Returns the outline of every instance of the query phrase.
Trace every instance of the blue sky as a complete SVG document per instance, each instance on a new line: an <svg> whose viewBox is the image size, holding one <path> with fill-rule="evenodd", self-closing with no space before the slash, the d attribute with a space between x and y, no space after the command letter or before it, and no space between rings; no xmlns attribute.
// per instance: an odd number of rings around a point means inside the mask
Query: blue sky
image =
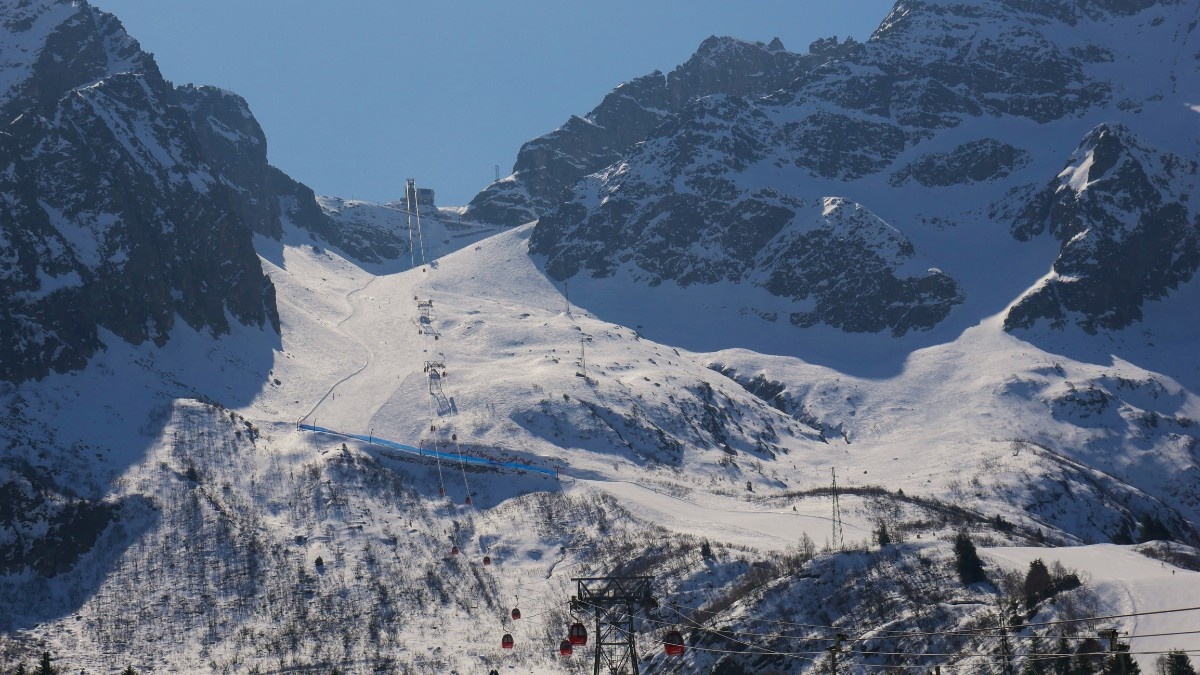
<svg viewBox="0 0 1200 675"><path fill-rule="evenodd" d="M440 205L462 204L493 179L496 163L507 176L521 143L560 126L571 114L585 114L619 83L657 69L665 71L686 60L706 36L717 34L765 42L778 35L792 51L804 51L811 40L832 35L865 39L885 16L895 0L607 0L601 3L572 0L466 1L346 0L93 0L93 4L117 15L143 47L154 54L165 76L176 83L211 84L244 95L268 136L270 161L319 193L383 202L400 197L406 176L437 191Z"/></svg>

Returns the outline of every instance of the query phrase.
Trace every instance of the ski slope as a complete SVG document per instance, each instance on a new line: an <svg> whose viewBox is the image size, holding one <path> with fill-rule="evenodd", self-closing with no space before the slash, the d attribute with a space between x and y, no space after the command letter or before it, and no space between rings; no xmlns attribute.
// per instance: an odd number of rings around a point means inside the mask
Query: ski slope
<svg viewBox="0 0 1200 675"><path fill-rule="evenodd" d="M1153 673L1156 653L1173 649L1200 650L1200 573L1179 568L1144 556L1128 547L1109 544L1050 549L1023 547L981 549L981 553L987 561L1021 572L1027 570L1030 562L1040 558L1049 566L1055 561L1082 573L1081 577L1098 593L1107 611L1113 615L1190 608L1198 610L1114 619L1104 626L1119 629L1123 641L1128 641L1144 673ZM1189 631L1194 634L1169 635Z"/></svg>
<svg viewBox="0 0 1200 675"><path fill-rule="evenodd" d="M805 534L815 543L830 545L832 526L830 500L813 500L801 502L803 510L777 509L757 509L743 501L719 495L691 492L685 497L677 497L645 485L630 481L581 480L576 483L576 489L583 487L602 491L614 497L637 517L674 531L684 532L719 541L766 551L780 551L795 547ZM845 542L870 541L871 533L858 524L846 523L843 528ZM854 500L845 500L848 509Z"/></svg>
<svg viewBox="0 0 1200 675"><path fill-rule="evenodd" d="M948 342L916 350L895 373L859 377L791 355L735 350L689 353L661 331L681 304L660 307L660 340L649 340L628 323L601 319L568 299L525 252L529 228L518 228L468 246L422 268L399 271L363 267L291 228L282 243L259 239L259 255L276 288L283 335L240 327L218 339L181 328L164 347L113 342L88 370L23 385L21 395L40 404L60 443L97 445L104 461L78 463L79 484L104 495L115 480L118 499L150 493L169 504L185 471L179 438L207 449L210 430L187 421L207 408L176 399L211 400L224 420L235 414L263 434L253 451L230 455L243 465L213 468L209 496L253 494L254 529L277 536L289 567L325 559L329 575L306 581L315 597L338 596L366 547L386 547L404 587L441 570L457 585L478 578L507 603L520 601L529 617L555 616L575 575L593 573L580 554L608 535L581 515L589 505L614 503L631 517L618 523L634 531L651 524L679 534L755 551L709 570L702 561L679 561L696 602L705 602L712 578L728 584L750 560L778 558L806 536L820 548L832 542L830 470L836 468L846 546L866 549L879 520L930 522L908 542L935 549L954 529L918 506L886 495L943 500L987 520L998 514L1026 533L1040 528L1058 542L1077 543L1112 530L1112 505L1078 480L1096 481L1135 504L1146 495L1122 490L1120 480L1136 479L1149 489L1187 474L1162 468L1187 459L1146 446L1123 464L1095 428L1056 418L1036 390L1058 391L1107 377L1137 383L1156 376L1134 363L1080 361L1040 351L986 320ZM989 550L993 560L1020 570L1031 556L1077 556L1063 562L1093 575L1108 613L1170 608L1189 601L1193 575L1171 571L1118 546ZM462 590L464 604L440 609L405 629L406 659L461 671L505 656L496 643L495 611L471 607L472 594ZM359 465L384 467L420 500L399 506L369 490L348 499L336 484L337 471ZM806 423L768 404L716 369L804 390ZM57 644L88 645L87 618L105 614L103 603L60 612L84 621L50 621ZM1197 410L1194 395L1164 377L1142 405L1175 413ZM1032 486L1061 480L1077 488L1061 512L1027 510ZM543 627L535 619L516 628L521 646L510 662L545 666ZM177 671L211 659L199 637L163 660ZM1163 615L1129 625L1139 634L1189 629L1181 616ZM539 522L538 494L567 498L569 518ZM306 494L331 513L321 521L295 515L296 494ZM1075 441L1073 458L1014 441L1020 434L1049 448L1058 438ZM1189 645L1162 637L1138 637L1136 651ZM495 472L466 458L487 458L510 466ZM629 305L648 311L649 303L631 287ZM172 549L149 549L137 554L158 561ZM553 470L561 476L515 471L515 466ZM342 434L297 432L297 423ZM1080 460L1096 461L1107 473L1080 468ZM710 301L734 303L732 287ZM479 560L487 553L497 562L484 573ZM117 387L126 393L121 407L108 394ZM226 645L214 652L232 659L237 649ZM315 470L326 482L303 483ZM432 380L426 363L443 364Z"/></svg>

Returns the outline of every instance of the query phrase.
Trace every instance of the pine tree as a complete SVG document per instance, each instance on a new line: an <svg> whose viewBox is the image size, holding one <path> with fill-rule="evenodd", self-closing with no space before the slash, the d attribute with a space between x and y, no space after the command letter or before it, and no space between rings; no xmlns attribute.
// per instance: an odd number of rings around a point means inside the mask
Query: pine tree
<svg viewBox="0 0 1200 675"><path fill-rule="evenodd" d="M1105 647L1095 638L1088 638L1081 642L1076 650L1076 654L1071 663L1070 675L1088 675L1102 671L1107 660Z"/></svg>
<svg viewBox="0 0 1200 675"><path fill-rule="evenodd" d="M47 651L42 654L38 667L34 670L34 675L55 675L60 671L52 665L52 658L50 652Z"/></svg>
<svg viewBox="0 0 1200 675"><path fill-rule="evenodd" d="M1174 649L1164 655L1159 656L1156 662L1156 671L1158 675L1196 675L1196 671L1192 665L1189 656L1181 650Z"/></svg>
<svg viewBox="0 0 1200 675"><path fill-rule="evenodd" d="M1137 663L1127 651L1119 651L1106 661L1102 672L1106 675L1137 675L1141 673L1140 668ZM1127 644L1124 648L1128 649Z"/></svg>
<svg viewBox="0 0 1200 675"><path fill-rule="evenodd" d="M875 532L875 534L878 544L881 548L889 545L892 543L892 539L888 531L885 523L880 522Z"/></svg>
<svg viewBox="0 0 1200 675"><path fill-rule="evenodd" d="M1093 665L1093 656L1090 654L1078 654L1072 659L1069 674L1070 675L1091 675L1096 672Z"/></svg>
<svg viewBox="0 0 1200 675"><path fill-rule="evenodd" d="M1027 609L1032 609L1044 598L1047 591L1053 584L1052 576L1041 558L1031 561L1024 583L1023 587Z"/></svg>
<svg viewBox="0 0 1200 675"><path fill-rule="evenodd" d="M138 675L138 672L134 669L132 665L129 665L125 670L121 672L121 675Z"/></svg>
<svg viewBox="0 0 1200 675"><path fill-rule="evenodd" d="M1173 538L1170 532L1160 519L1155 515L1147 513L1143 515L1139 523L1139 543L1143 543L1151 541L1172 541Z"/></svg>
<svg viewBox="0 0 1200 675"><path fill-rule="evenodd" d="M959 531L954 540L954 548L956 560L956 570L960 579L965 584L969 584L988 580L983 570L983 565L975 547L965 529Z"/></svg>
<svg viewBox="0 0 1200 675"><path fill-rule="evenodd" d="M1021 671L1021 675L1047 675L1053 671L1051 660L1046 657L1041 636L1035 633L1031 636L1028 654L1024 665Z"/></svg>
<svg viewBox="0 0 1200 675"><path fill-rule="evenodd" d="M1056 675L1070 675L1071 665L1071 659L1069 655L1072 650L1068 641L1065 637L1060 637L1054 650L1056 655L1051 662L1051 671Z"/></svg>
<svg viewBox="0 0 1200 675"><path fill-rule="evenodd" d="M1008 632L1001 619L999 622L1000 638L1000 642L998 648L998 655L1000 663L1000 672L1004 675L1013 675L1014 671L1012 662L1013 656L1013 651L1011 642L1008 636Z"/></svg>
<svg viewBox="0 0 1200 675"><path fill-rule="evenodd" d="M19 663L13 675L28 675L27 668L24 663Z"/></svg>

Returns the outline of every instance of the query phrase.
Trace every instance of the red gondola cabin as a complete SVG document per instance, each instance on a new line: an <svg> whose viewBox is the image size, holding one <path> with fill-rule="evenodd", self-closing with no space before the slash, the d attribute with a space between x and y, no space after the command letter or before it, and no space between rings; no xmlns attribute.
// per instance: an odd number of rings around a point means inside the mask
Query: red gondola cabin
<svg viewBox="0 0 1200 675"><path fill-rule="evenodd" d="M665 653L670 656L680 656L684 654L685 648L683 642L683 637L679 631L673 630L667 632L664 636L663 641Z"/></svg>
<svg viewBox="0 0 1200 675"><path fill-rule="evenodd" d="M573 650L572 643L568 640L565 639L560 642L559 651L560 656L572 656Z"/></svg>
<svg viewBox="0 0 1200 675"><path fill-rule="evenodd" d="M502 638L501 645L503 649L513 649L514 645L514 640L512 635L506 633Z"/></svg>
<svg viewBox="0 0 1200 675"><path fill-rule="evenodd" d="M569 628L568 635L568 639L573 646L583 646L587 644L588 634L585 625L579 622L575 622Z"/></svg>

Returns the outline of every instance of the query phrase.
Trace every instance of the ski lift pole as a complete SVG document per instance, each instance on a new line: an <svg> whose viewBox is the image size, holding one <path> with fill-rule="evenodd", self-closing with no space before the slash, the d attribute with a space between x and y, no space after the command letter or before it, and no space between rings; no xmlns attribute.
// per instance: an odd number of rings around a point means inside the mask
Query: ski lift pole
<svg viewBox="0 0 1200 675"><path fill-rule="evenodd" d="M847 635L842 633L838 633L835 638L835 644L825 649L830 654L831 662L831 675L838 675L838 656L841 651L841 645L844 640L848 639Z"/></svg>

